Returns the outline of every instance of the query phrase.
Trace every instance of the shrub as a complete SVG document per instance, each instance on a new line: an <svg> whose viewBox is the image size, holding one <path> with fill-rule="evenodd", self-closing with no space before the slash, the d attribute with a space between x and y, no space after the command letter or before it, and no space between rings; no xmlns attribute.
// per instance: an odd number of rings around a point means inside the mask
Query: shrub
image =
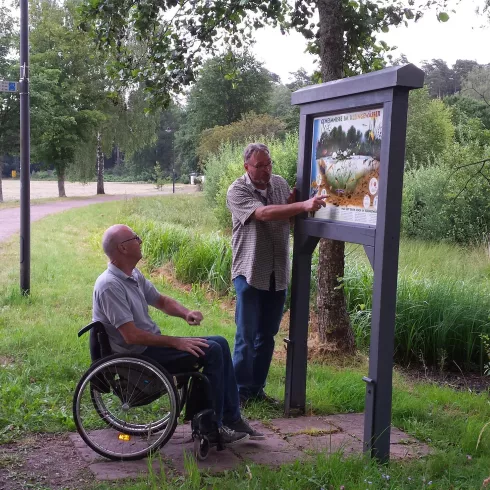
<svg viewBox="0 0 490 490"><path fill-rule="evenodd" d="M412 91L409 97L409 108L407 126L406 151L406 159L412 168L429 163L433 163L435 157L444 151L452 144L454 133L454 127L451 119L452 113L450 108L446 107L442 101L438 99L431 99L429 93L428 88L424 87L423 89Z"/></svg>
<svg viewBox="0 0 490 490"><path fill-rule="evenodd" d="M231 183L244 173L243 162L243 151L245 144L240 146L227 143L220 147L219 151L207 160L205 173L206 179L204 187L206 197L209 203L213 208L222 228L229 228L231 224L231 216L226 206L226 193ZM294 134L288 134L283 141L277 139L263 140L270 150L272 159L274 163L273 172L284 177L292 188L295 184L296 180L298 145L298 136Z"/></svg>
<svg viewBox="0 0 490 490"><path fill-rule="evenodd" d="M257 115L253 111L243 115L241 120L235 122L225 126L216 126L212 128L204 130L201 135L198 150L198 156L201 161L205 161L210 155L215 154L224 143L230 143L238 145L246 141L275 138L284 136L285 129L285 125L281 120L266 114Z"/></svg>
<svg viewBox="0 0 490 490"><path fill-rule="evenodd" d="M488 149L483 149L476 144L466 145L454 144L437 159L432 167L424 167L406 172L403 200L402 229L405 236L434 240L452 241L461 244L477 244L487 239L490 220L490 196L487 178L483 174L487 171L478 165L464 167L465 164L480 160L488 153Z"/></svg>

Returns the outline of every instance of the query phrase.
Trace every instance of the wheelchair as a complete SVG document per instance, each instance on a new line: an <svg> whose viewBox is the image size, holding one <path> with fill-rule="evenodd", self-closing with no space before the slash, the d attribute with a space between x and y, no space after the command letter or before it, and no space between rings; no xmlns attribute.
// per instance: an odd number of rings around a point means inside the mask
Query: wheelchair
<svg viewBox="0 0 490 490"><path fill-rule="evenodd" d="M191 420L194 455L200 460L206 459L211 448L224 449L220 441L214 412L211 401L209 380L199 371L200 365L178 365L170 372L155 361L143 355L113 354L102 322L94 322L78 331L78 338L90 331L89 345L92 364L79 381L75 390L73 400L73 417L78 433L86 444L97 453L111 460L125 461L141 459L154 453L167 443L175 431L181 412L186 408L184 420Z"/></svg>

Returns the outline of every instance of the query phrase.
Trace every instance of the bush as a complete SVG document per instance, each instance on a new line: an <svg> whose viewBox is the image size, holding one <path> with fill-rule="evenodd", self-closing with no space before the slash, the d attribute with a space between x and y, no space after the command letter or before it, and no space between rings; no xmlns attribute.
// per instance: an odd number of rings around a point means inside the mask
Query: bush
<svg viewBox="0 0 490 490"><path fill-rule="evenodd" d="M406 149L406 159L411 168L432 163L435 157L447 149L452 143L454 135L454 128L451 117L452 113L450 108L446 107L442 101L438 99L431 99L429 93L428 88L424 87L423 89L415 90L410 93L409 100L409 108L407 126Z"/></svg>
<svg viewBox="0 0 490 490"><path fill-rule="evenodd" d="M231 225L231 216L226 206L226 193L231 183L244 173L243 162L243 151L245 144L240 146L227 143L220 147L219 151L207 160L205 174L206 178L204 188L206 197L210 205L214 210L221 227L228 229ZM298 136L294 134L288 134L283 141L276 139L263 141L269 147L272 159L274 163L273 173L278 174L285 178L291 187L295 186L296 179L298 144Z"/></svg>
<svg viewBox="0 0 490 490"><path fill-rule="evenodd" d="M275 138L284 136L285 130L285 125L281 120L266 114L257 115L253 111L243 115L241 120L225 126L216 126L212 128L204 130L201 135L198 150L198 156L201 161L205 161L210 155L215 154L224 143L230 143L239 145L246 141Z"/></svg>
<svg viewBox="0 0 490 490"><path fill-rule="evenodd" d="M466 167L462 165L481 160L489 150L482 149L477 143L470 145L454 144L436 160L432 167L424 167L406 172L403 200L402 229L405 236L430 240L443 240L463 244L478 244L486 240L489 232L490 214L490 196L487 178L479 172L480 165Z"/></svg>

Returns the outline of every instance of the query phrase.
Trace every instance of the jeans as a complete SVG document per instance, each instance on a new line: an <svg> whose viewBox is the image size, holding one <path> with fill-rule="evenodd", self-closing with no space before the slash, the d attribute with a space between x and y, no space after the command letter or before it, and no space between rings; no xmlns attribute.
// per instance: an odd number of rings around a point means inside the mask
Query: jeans
<svg viewBox="0 0 490 490"><path fill-rule="evenodd" d="M227 340L220 336L202 337L207 340L209 346L204 349L205 355L198 358L190 353L167 347L161 347L149 346L142 354L156 361L167 370L174 373L186 370L184 366L188 363L188 368L198 361L203 367L203 373L210 382L218 426L232 424L240 419L239 397L233 368L230 350Z"/></svg>
<svg viewBox="0 0 490 490"><path fill-rule="evenodd" d="M233 363L240 396L246 399L260 394L264 389L274 350L274 337L279 329L286 297L286 290L275 291L273 280L269 291L256 289L248 284L244 276L238 276L233 280L237 296L236 303L235 320L237 328L233 358Z"/></svg>

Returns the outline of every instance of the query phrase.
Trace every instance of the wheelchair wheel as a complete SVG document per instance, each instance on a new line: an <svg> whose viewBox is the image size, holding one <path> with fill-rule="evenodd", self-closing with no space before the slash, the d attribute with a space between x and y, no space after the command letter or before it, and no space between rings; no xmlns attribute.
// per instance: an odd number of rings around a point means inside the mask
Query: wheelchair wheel
<svg viewBox="0 0 490 490"><path fill-rule="evenodd" d="M73 403L73 415L78 432L87 445L102 456L115 460L132 460L144 458L164 445L174 432L179 414L180 402L172 377L163 368L153 361L143 356L130 356L117 354L105 358L91 366L78 383L75 391Z"/></svg>

